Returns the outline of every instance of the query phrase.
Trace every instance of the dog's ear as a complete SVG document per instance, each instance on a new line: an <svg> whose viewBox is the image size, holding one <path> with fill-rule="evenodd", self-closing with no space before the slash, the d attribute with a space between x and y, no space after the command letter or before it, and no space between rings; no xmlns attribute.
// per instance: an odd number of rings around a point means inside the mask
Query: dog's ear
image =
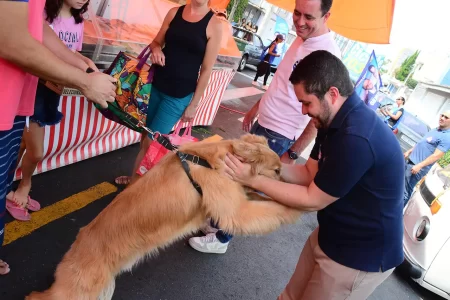
<svg viewBox="0 0 450 300"><path fill-rule="evenodd" d="M251 134L246 134L242 136L241 137L240 139L245 142L247 142L253 144L261 144L267 146L268 146L268 142L266 138L267 137Z"/></svg>
<svg viewBox="0 0 450 300"><path fill-rule="evenodd" d="M235 155L241 157L244 163L247 163L251 165L253 175L259 174L260 170L262 166L261 164L265 158L261 150L261 145L245 142L241 140L234 140L232 145L233 151Z"/></svg>

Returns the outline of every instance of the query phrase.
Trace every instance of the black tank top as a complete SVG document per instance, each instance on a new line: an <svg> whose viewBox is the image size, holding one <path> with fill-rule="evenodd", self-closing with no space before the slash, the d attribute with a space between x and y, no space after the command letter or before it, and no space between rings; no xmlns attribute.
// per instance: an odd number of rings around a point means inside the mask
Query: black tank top
<svg viewBox="0 0 450 300"><path fill-rule="evenodd" d="M213 15L212 11L208 12L200 21L193 23L187 21L183 19L182 14L185 6L181 6L170 24L165 36L165 45L162 51L165 56L165 66L156 66L153 82L153 86L163 93L176 98L182 98L187 96L195 91L199 75L199 71L205 55L207 42L206 28Z"/></svg>

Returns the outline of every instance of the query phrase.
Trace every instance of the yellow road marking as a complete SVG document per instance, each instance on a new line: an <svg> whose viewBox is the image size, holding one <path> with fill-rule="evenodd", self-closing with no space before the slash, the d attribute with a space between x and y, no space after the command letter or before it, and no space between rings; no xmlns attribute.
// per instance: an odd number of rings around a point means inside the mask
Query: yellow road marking
<svg viewBox="0 0 450 300"><path fill-rule="evenodd" d="M42 208L40 211L32 213L32 219L27 222L22 222L16 220L6 224L5 229L4 246L16 240L30 234L37 229L53 221L80 209L97 200L117 191L117 187L107 182L103 182L79 193L75 194L52 205Z"/></svg>
<svg viewBox="0 0 450 300"><path fill-rule="evenodd" d="M5 229L4 246L14 242L14 241L32 233L32 232L49 223L76 211L101 198L117 191L117 187L107 182L103 182L84 191L57 202L54 204L44 208L37 212L32 213L32 219L27 222L22 222L16 220L6 224ZM209 142L215 142L223 139L221 136L216 134L203 140Z"/></svg>

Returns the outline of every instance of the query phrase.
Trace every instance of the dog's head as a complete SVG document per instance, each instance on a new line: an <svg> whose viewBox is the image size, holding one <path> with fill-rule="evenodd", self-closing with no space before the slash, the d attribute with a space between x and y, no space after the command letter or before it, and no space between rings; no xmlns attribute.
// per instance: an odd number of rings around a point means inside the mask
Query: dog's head
<svg viewBox="0 0 450 300"><path fill-rule="evenodd" d="M242 136L239 140L234 140L232 146L234 154L242 158L244 162L250 164L254 175L262 175L279 180L280 178L281 162L279 156L269 148L267 140L265 137L249 134Z"/></svg>

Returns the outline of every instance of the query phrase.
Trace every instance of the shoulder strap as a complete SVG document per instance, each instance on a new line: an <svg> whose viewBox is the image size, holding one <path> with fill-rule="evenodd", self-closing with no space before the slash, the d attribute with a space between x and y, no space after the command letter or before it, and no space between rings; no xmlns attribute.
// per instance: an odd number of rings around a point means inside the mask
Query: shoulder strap
<svg viewBox="0 0 450 300"><path fill-rule="evenodd" d="M182 18L182 14L186 5L182 5L184 6L180 6L177 11L176 15L174 19L177 18Z"/></svg>
<svg viewBox="0 0 450 300"><path fill-rule="evenodd" d="M209 22L214 15L214 13L211 9L199 23L203 24L204 26L208 26Z"/></svg>

